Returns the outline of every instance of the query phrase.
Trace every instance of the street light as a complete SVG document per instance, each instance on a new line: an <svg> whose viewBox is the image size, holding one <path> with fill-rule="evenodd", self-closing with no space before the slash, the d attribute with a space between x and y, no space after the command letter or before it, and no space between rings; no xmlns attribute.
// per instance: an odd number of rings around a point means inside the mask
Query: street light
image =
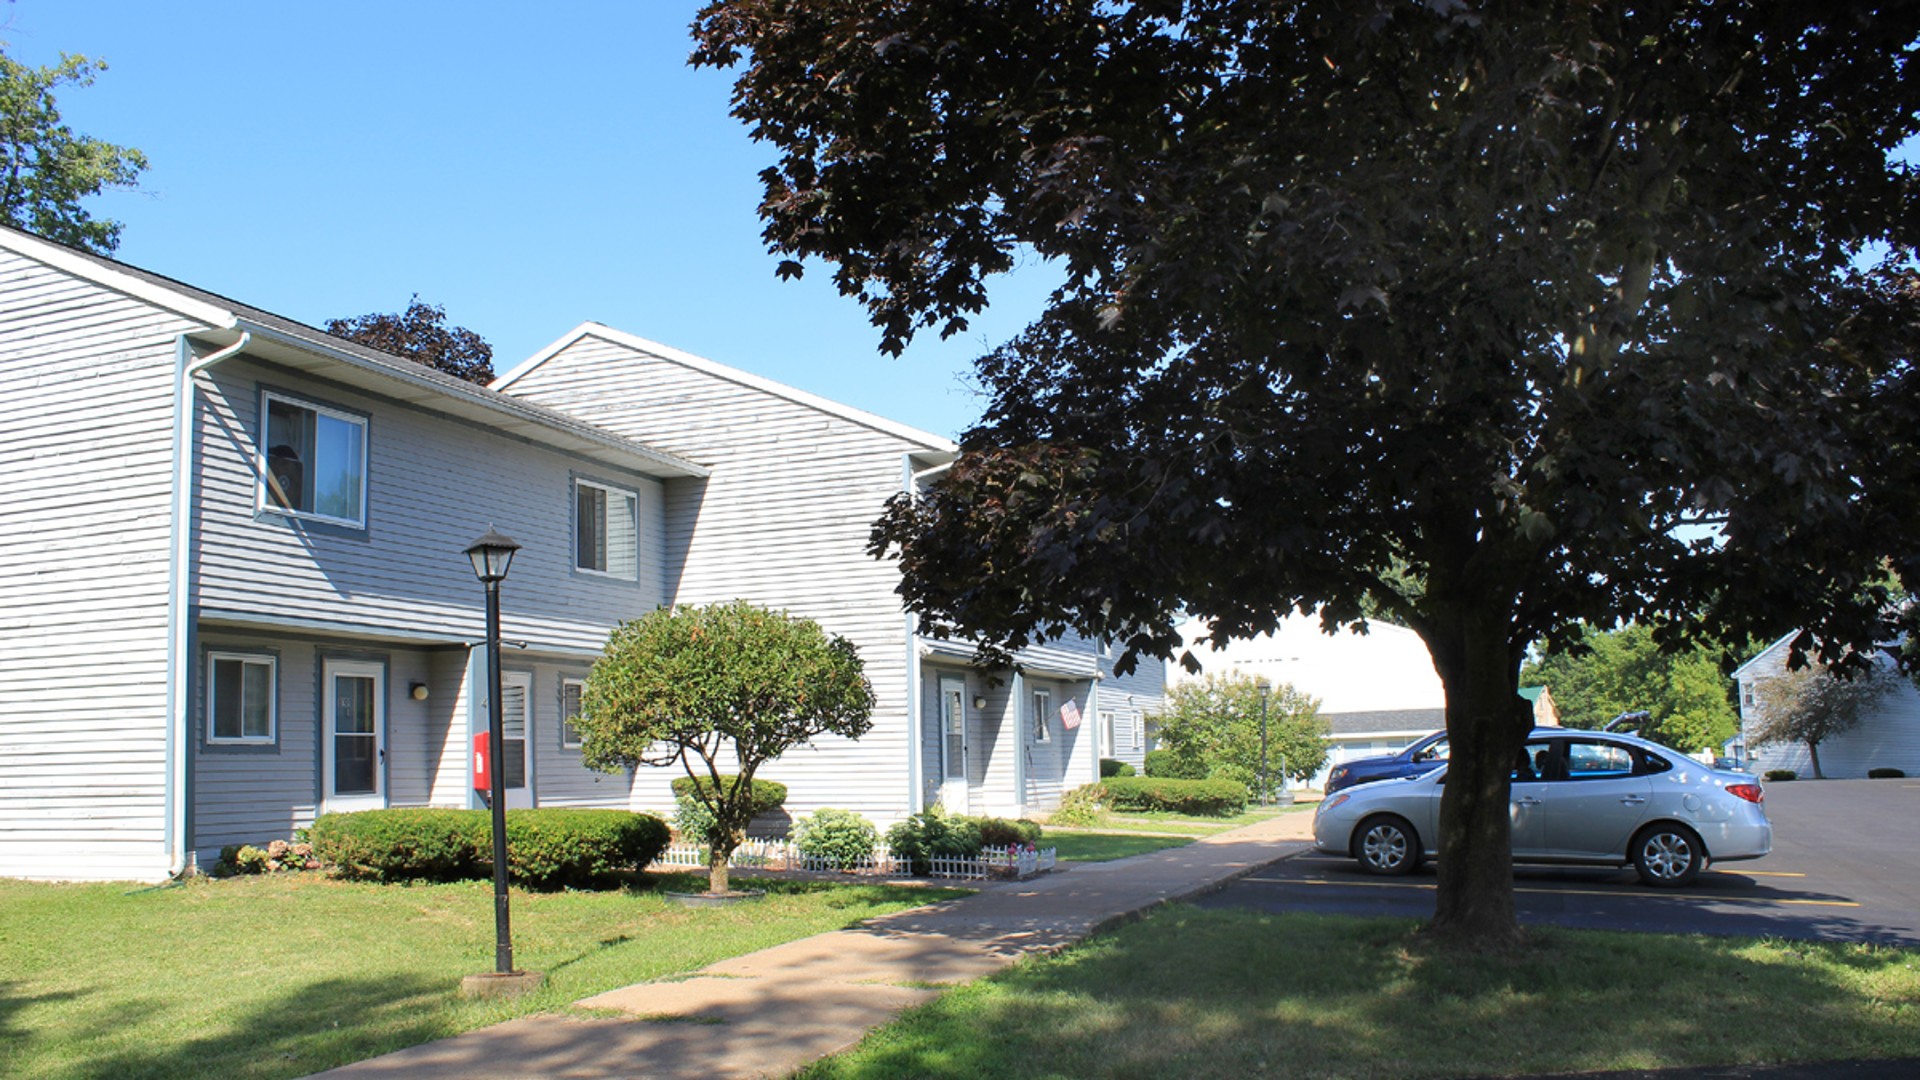
<svg viewBox="0 0 1920 1080"><path fill-rule="evenodd" d="M1257 676L1255 682L1260 694L1260 723L1261 749L1259 782L1260 802L1263 806L1268 802L1269 795L1268 778L1268 705L1271 683L1265 676Z"/></svg>
<svg viewBox="0 0 1920 1080"><path fill-rule="evenodd" d="M496 915L496 977L514 975L507 884L508 875L505 801L499 587L521 545L491 529L466 549L475 573L486 589L486 655L489 683L489 739L491 828L494 862L494 891Z"/></svg>

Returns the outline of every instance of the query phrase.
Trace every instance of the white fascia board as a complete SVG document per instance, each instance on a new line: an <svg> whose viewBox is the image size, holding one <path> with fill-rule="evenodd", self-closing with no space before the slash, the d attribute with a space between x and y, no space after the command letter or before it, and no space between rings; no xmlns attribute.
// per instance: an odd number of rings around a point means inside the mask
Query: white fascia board
<svg viewBox="0 0 1920 1080"><path fill-rule="evenodd" d="M528 425L603 448L642 464L645 472L674 476L707 477L711 471L702 465L632 441L588 423L508 397L479 394L408 370L401 364L377 364L351 352L332 348L321 338L293 334L240 319L235 323L255 335L255 339L266 338L349 367L377 375L498 416L507 416ZM548 442L565 445L549 437Z"/></svg>
<svg viewBox="0 0 1920 1080"><path fill-rule="evenodd" d="M496 379L490 388L507 392L513 383L553 356L583 338L593 336L649 354L659 358L787 400L911 442L940 453L957 454L959 446L951 440L721 363L591 321L581 324Z"/></svg>
<svg viewBox="0 0 1920 1080"><path fill-rule="evenodd" d="M1740 681L1743 674L1750 668L1758 664L1776 651L1791 642L1801 631L1797 629L1788 633L1775 641L1739 667L1734 670L1729 677L1736 682Z"/></svg>
<svg viewBox="0 0 1920 1080"><path fill-rule="evenodd" d="M0 229L0 247L112 290L216 328L231 329L237 324L235 313L151 281L115 270L60 245L8 229Z"/></svg>

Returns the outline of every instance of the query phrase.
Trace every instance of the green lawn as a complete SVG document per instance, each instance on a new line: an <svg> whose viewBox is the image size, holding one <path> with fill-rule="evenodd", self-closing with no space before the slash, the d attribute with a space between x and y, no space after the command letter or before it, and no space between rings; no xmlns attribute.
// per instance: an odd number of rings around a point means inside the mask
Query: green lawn
<svg viewBox="0 0 1920 1080"><path fill-rule="evenodd" d="M1406 921L1216 912L1177 906L1052 958L1036 959L950 993L879 1030L855 1049L803 1071L807 1080L878 1080L895 1077L1440 1077L1651 1068L1669 1066L1920 1056L1920 953L1878 947L1556 930L1535 930L1530 946L1514 954L1474 958L1436 950Z"/></svg>
<svg viewBox="0 0 1920 1080"><path fill-rule="evenodd" d="M134 890L125 885L53 885L0 880L0 1077L293 1077L536 1011L553 1011L593 992L704 967L712 962L946 897L956 891L771 881L766 899L721 910L673 906L647 886L608 892L512 893L512 913L517 966L548 973L547 987L516 1002L467 1002L455 996L459 977L494 967L491 882L412 886L353 884L303 874L193 882L173 888ZM698 891L705 877L666 878L673 888Z"/></svg>
<svg viewBox="0 0 1920 1080"><path fill-rule="evenodd" d="M1068 833L1049 831L1042 840L1042 845L1055 847L1060 861L1099 862L1114 860L1172 847L1184 846L1192 841L1188 838L1106 833Z"/></svg>
<svg viewBox="0 0 1920 1080"><path fill-rule="evenodd" d="M1163 812L1104 812L1090 824L1072 828L1096 832L1163 832L1196 837L1212 835L1288 813L1305 813L1311 815L1315 804L1305 803L1286 807L1255 807L1241 814L1228 817L1202 817ZM1066 835L1049 826L1046 835L1050 839Z"/></svg>

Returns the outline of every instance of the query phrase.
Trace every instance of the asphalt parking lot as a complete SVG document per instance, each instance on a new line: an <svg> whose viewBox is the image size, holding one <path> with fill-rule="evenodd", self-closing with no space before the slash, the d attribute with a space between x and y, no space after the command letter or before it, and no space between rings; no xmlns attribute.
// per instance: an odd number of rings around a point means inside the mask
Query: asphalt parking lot
<svg viewBox="0 0 1920 1080"><path fill-rule="evenodd" d="M1516 902L1522 923L1587 928L1854 941L1920 947L1920 778L1899 780L1799 781L1767 784L1765 805L1774 826L1774 851L1763 859L1711 866L1693 885L1677 891L1642 887L1632 870L1523 867L1516 869ZM1362 872L1355 861L1305 850L1198 901L1201 906L1425 918L1432 914L1435 882L1431 864L1404 878L1379 878Z"/></svg>

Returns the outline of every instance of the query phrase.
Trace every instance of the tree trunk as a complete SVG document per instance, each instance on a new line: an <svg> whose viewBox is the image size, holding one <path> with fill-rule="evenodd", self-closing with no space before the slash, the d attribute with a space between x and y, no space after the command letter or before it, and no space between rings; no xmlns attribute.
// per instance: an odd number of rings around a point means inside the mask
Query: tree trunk
<svg viewBox="0 0 1920 1080"><path fill-rule="evenodd" d="M709 867L709 892L715 894L725 894L730 891L729 868L731 855L737 846L736 842L731 839L716 838L710 842Z"/></svg>
<svg viewBox="0 0 1920 1080"><path fill-rule="evenodd" d="M1814 779L1824 779L1819 762L1817 749L1818 741L1810 738L1807 742Z"/></svg>
<svg viewBox="0 0 1920 1080"><path fill-rule="evenodd" d="M1532 714L1517 692L1519 656L1510 643L1511 627L1503 612L1468 610L1433 620L1424 631L1446 693L1446 720L1450 740L1449 763L1441 806L1436 910L1429 930L1436 936L1475 949L1502 949L1519 943L1521 936L1514 903L1511 848L1510 779L1515 760L1532 726Z"/></svg>

